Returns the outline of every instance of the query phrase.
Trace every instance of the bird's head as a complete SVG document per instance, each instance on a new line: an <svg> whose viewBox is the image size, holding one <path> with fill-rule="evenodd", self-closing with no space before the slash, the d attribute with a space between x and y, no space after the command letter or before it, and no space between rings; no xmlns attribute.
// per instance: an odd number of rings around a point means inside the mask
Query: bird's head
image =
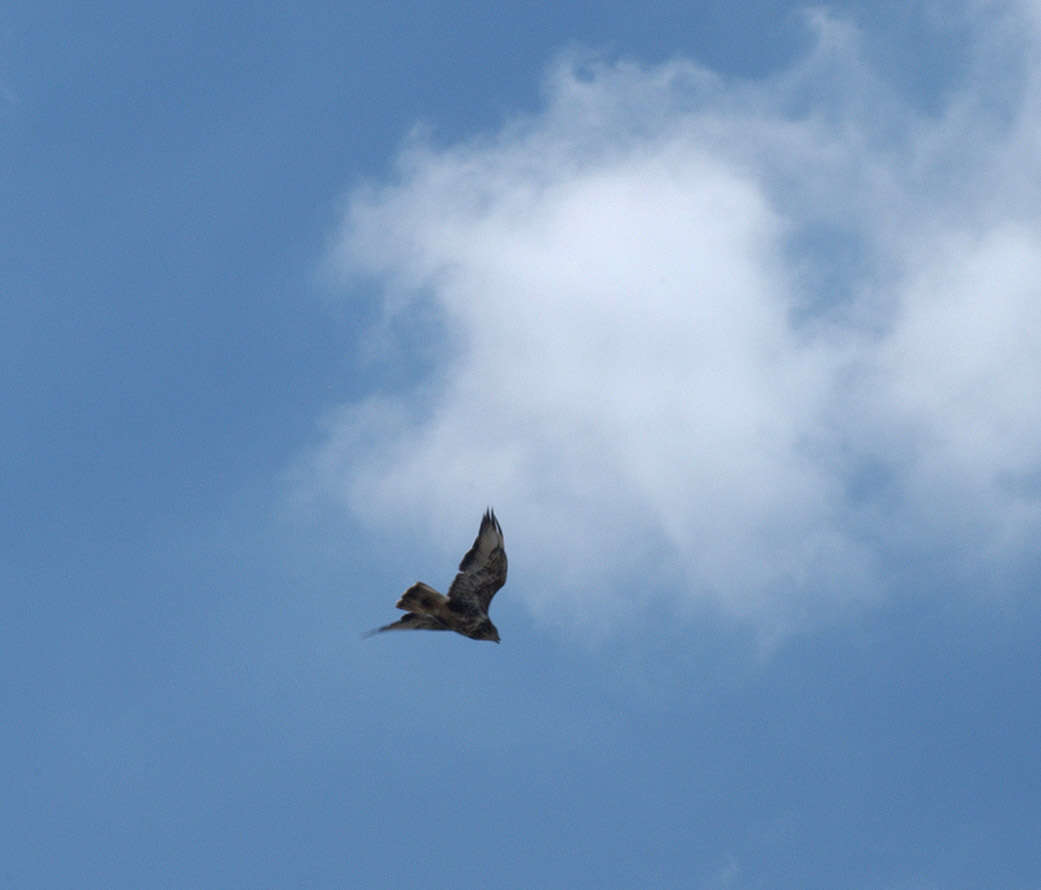
<svg viewBox="0 0 1041 890"><path fill-rule="evenodd" d="M478 626L473 634L473 638L479 640L487 640L499 643L500 639L497 629L490 620L485 620Z"/></svg>

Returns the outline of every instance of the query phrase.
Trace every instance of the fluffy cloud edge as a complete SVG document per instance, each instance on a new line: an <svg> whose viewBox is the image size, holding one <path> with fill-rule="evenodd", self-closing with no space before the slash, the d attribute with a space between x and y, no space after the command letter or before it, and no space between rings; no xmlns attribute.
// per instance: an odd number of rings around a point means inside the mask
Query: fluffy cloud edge
<svg viewBox="0 0 1041 890"><path fill-rule="evenodd" d="M466 529L475 510L492 499L503 517L514 558L514 590L539 614L583 621L667 600L680 610L706 602L775 634L888 592L894 561L931 562L954 552L967 570L1016 561L1038 525L1041 423L1028 393L1041 382L1038 304L1041 215L1022 195L1038 191L1036 71L1026 67L1019 104L979 141L966 138L994 116L970 81L935 119L915 113L883 87L856 51L856 31L817 11L817 47L795 67L758 83L729 83L682 59L655 67L567 58L549 70L546 108L475 140L438 148L415 139L403 150L394 179L353 193L334 257L343 269L377 283L387 318L444 337L421 363L400 350L392 361L415 362L416 388L377 395L331 414L326 437L299 465L300 486L324 491L373 524L402 524L450 554L459 544L443 528ZM827 74L842 84L815 99L809 85ZM836 262L827 249L837 238L850 248Z"/></svg>

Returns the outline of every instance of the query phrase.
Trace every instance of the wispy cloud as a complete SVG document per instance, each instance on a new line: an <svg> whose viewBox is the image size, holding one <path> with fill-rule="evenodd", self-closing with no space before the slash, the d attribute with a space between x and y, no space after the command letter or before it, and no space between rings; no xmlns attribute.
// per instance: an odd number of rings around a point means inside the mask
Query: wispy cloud
<svg viewBox="0 0 1041 890"><path fill-rule="evenodd" d="M386 339L388 365L410 363L418 378L412 388L381 391L332 415L326 437L306 459L306 478L372 524L404 523L455 550L487 500L498 508L513 552L512 595L574 615L666 597L679 606L708 601L775 633L888 590L893 565L941 567L949 579L989 573L1000 587L1035 539L1041 512L1041 122L1036 9L985 3L972 65L939 114L917 112L863 60L855 28L817 11L808 17L816 45L796 66L760 82L730 81L683 60L655 67L571 56L548 71L545 108L481 137L438 147L417 136L403 149L392 177L353 193L334 257L344 273L377 286L391 331L404 331L410 348Z"/></svg>

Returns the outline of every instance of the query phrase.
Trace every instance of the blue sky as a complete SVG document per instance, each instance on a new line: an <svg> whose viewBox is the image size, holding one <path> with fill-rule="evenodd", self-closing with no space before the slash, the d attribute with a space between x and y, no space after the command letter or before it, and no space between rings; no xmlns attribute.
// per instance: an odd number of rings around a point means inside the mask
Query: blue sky
<svg viewBox="0 0 1041 890"><path fill-rule="evenodd" d="M0 354L3 360L0 663L5 731L0 736L0 887L639 887L941 889L1041 886L1041 558L1041 9L1035 1L947 3L734 4L299 4L292 6L15 3L0 13ZM393 618L395 597L417 578L444 588L489 503L503 521L511 578L493 606L501 647L438 634L359 635Z"/></svg>

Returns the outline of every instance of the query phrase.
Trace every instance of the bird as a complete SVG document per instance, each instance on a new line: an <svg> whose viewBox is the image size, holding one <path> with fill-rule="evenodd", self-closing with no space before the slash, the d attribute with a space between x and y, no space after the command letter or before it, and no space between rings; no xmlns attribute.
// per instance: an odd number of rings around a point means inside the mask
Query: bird
<svg viewBox="0 0 1041 890"><path fill-rule="evenodd" d="M365 637L392 630L451 630L475 640L500 641L498 630L488 616L489 605L496 592L505 584L507 573L507 560L502 529L492 509L488 508L482 518L478 533L472 546L459 563L459 570L446 596L424 582L417 582L403 592L395 607L408 612L401 619L368 632Z"/></svg>

